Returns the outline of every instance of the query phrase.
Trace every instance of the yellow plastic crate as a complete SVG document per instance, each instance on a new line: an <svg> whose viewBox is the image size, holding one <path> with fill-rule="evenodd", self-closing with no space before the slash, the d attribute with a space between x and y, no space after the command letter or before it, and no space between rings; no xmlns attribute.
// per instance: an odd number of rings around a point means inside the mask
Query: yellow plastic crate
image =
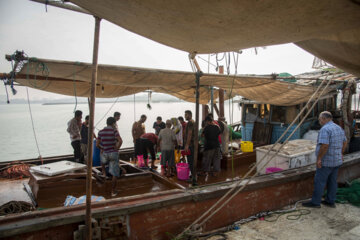
<svg viewBox="0 0 360 240"><path fill-rule="evenodd" d="M241 151L244 152L253 152L253 143L250 141L242 141L241 144Z"/></svg>

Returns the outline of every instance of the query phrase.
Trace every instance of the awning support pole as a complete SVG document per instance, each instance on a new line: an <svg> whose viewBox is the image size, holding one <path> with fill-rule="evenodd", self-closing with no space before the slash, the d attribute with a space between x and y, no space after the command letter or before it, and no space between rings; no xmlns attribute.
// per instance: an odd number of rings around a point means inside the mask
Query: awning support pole
<svg viewBox="0 0 360 240"><path fill-rule="evenodd" d="M198 151L198 140L199 120L199 96L200 78L203 74L199 69L196 73L196 106L195 117L195 121L194 138L194 158L192 176L192 185L195 186L197 185L197 171Z"/></svg>
<svg viewBox="0 0 360 240"><path fill-rule="evenodd" d="M221 119L223 121L225 120L224 111L224 91L223 89L219 89L219 105L220 115L218 115L219 119ZM223 66L219 66L219 74L224 74L224 68Z"/></svg>
<svg viewBox="0 0 360 240"><path fill-rule="evenodd" d="M89 118L88 145L87 157L86 162L87 160L87 168L86 189L86 239L91 240L92 238L91 210L92 181L92 174L93 140L94 124L95 104L96 88L98 65L98 55L99 45L100 23L101 19L95 16L95 30L94 35L93 58L92 76L91 87L90 106L89 113L90 111Z"/></svg>
<svg viewBox="0 0 360 240"><path fill-rule="evenodd" d="M214 116L214 89L212 85L211 88L211 112Z"/></svg>

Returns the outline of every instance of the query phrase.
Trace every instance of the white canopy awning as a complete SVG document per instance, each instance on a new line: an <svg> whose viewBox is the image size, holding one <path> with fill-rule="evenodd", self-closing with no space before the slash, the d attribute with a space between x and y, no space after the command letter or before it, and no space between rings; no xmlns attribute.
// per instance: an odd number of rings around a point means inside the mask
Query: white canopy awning
<svg viewBox="0 0 360 240"><path fill-rule="evenodd" d="M96 97L101 98L108 98L124 96L148 90L172 95L186 101L195 102L195 73L189 72L163 70L159 69L150 69L108 65L100 65L98 67L98 76ZM213 74L205 74L201 77L200 84L200 103L205 104L210 101L210 87L213 86L226 90L226 95L233 94L230 96L239 95L260 102L283 106L299 104L308 100L315 90L316 86L306 85L302 85L273 79L273 76L255 75L242 75L232 76ZM62 61L31 58L16 75L16 82L26 86L50 92L68 95L75 95L85 97L90 96L90 86L92 70L92 65L88 63ZM217 98L217 90L214 97ZM331 87L327 92L331 91Z"/></svg>
<svg viewBox="0 0 360 240"><path fill-rule="evenodd" d="M235 51L248 48L293 42L316 56L354 75L360 76L360 2L353 0L319 0L315 1L303 0L263 0L259 1L239 0L191 0L187 1L171 0L166 1L160 0L104 0L100 1L94 0L72 0L70 1L97 16L107 20L133 32L163 44L192 53L212 53L230 51Z"/></svg>

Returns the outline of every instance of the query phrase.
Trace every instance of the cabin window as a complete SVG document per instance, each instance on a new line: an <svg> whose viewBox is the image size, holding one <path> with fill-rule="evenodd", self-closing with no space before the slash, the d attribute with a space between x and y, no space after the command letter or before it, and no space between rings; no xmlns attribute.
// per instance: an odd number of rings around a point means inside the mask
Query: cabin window
<svg viewBox="0 0 360 240"><path fill-rule="evenodd" d="M272 110L271 121L271 122L284 123L285 123L286 119L286 107L282 106L273 106Z"/></svg>
<svg viewBox="0 0 360 240"><path fill-rule="evenodd" d="M306 119L310 119L314 117L315 115L317 118L317 113L318 109L316 104L312 110L311 110ZM304 114L306 115L307 113L311 108L314 103L315 102L311 102L311 104L310 102L307 108L307 110L305 110Z"/></svg>
<svg viewBox="0 0 360 240"><path fill-rule="evenodd" d="M270 114L270 104L260 104L259 107L259 118L262 120L269 120Z"/></svg>
<svg viewBox="0 0 360 240"><path fill-rule="evenodd" d="M326 100L326 110L329 111L335 110L335 103L334 105L335 100L334 97L332 97L327 99Z"/></svg>
<svg viewBox="0 0 360 240"><path fill-rule="evenodd" d="M297 106L291 106L287 107L286 112L285 119L285 123L291 124L294 120L298 115L300 110L298 109L300 109L300 105L295 105ZM297 121L298 123L298 120Z"/></svg>
<svg viewBox="0 0 360 240"><path fill-rule="evenodd" d="M258 112L258 104L246 104L245 107L245 121L248 122L255 122Z"/></svg>

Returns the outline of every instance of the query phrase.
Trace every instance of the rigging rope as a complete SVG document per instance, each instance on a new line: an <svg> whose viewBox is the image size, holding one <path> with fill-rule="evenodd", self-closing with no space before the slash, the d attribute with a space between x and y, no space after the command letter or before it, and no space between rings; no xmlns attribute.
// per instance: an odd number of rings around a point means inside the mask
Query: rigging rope
<svg viewBox="0 0 360 240"><path fill-rule="evenodd" d="M110 111L117 102L119 99L119 97L117 98L116 99L105 114L103 116L95 125L94 127L98 130L99 130L97 127L97 126L105 117Z"/></svg>
<svg viewBox="0 0 360 240"><path fill-rule="evenodd" d="M74 92L75 100L75 104L73 112L75 113L75 112L77 108L77 103L78 105L77 98L76 87L75 74L76 70L75 72L75 65L79 65L81 63L77 62L76 62L74 66L73 64L73 71L74 69L73 74L73 84Z"/></svg>
<svg viewBox="0 0 360 240"><path fill-rule="evenodd" d="M29 87L26 87L27 99L29 111L32 125L33 132L36 145L38 153L39 156L38 156L42 163L43 165L43 161L39 147L39 146L36 133L35 129L34 124L32 113L30 101L29 97L28 88Z"/></svg>
<svg viewBox="0 0 360 240"><path fill-rule="evenodd" d="M281 140L290 129L292 126L302 114L311 102L316 95L317 99L314 102L311 107L301 121L280 147L277 150L266 162L259 171L263 169L277 154L286 144L299 127L300 127L312 110L318 101L332 81L332 79L328 81L327 85L325 87L318 96L317 95L320 89L327 79L328 75L321 83L309 100L305 106L296 117L286 130L261 159L246 173L244 177L243 177L223 196L210 208L182 232L177 236L181 236L188 233L190 231L198 231L201 227L206 222L222 208L234 197L247 186L252 179L258 174L256 173L251 177L250 177L246 183L236 191L228 198L226 197L229 195L238 187L243 180L249 176L251 172L255 170L255 169L267 156ZM226 201L216 209L215 209L224 199ZM210 215L208 217L204 217L208 214ZM202 222L199 221L205 218ZM210 213L213 209L214 211Z"/></svg>
<svg viewBox="0 0 360 240"><path fill-rule="evenodd" d="M136 104L135 106L136 100L136 96L135 95L137 94L134 94L133 106L134 108L134 123L136 120Z"/></svg>

